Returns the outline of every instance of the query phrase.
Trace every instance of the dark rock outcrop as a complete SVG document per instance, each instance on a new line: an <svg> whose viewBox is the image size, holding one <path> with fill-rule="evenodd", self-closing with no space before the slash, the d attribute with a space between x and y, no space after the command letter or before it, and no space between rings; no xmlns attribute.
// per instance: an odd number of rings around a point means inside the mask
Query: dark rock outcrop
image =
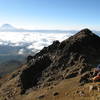
<svg viewBox="0 0 100 100"><path fill-rule="evenodd" d="M38 83L40 76L41 78L42 71L46 68L51 64L51 61L48 55L44 55L40 57L39 56L36 60L35 58L32 62L30 62L27 68L23 70L21 75L20 76L21 79L23 92L25 91L25 90L37 85L37 81Z"/></svg>

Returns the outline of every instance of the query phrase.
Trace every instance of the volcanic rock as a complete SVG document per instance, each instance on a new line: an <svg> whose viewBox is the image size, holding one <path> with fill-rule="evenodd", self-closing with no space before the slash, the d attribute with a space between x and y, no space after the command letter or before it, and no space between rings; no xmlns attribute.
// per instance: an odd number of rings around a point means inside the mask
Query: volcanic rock
<svg viewBox="0 0 100 100"><path fill-rule="evenodd" d="M34 90L35 89L42 88L46 86L50 86L52 84L61 82L61 80L67 79L81 75L81 77L79 83L83 83L84 84L91 81L89 81L89 80L93 73L92 73L91 69L95 67L95 65L99 64L100 62L100 37L96 35L91 31L88 29L84 29L67 39L61 42L57 41L54 41L50 46L46 47L43 48L40 52L33 56L31 56L31 55L27 57L27 61L23 66L19 68L13 73L5 78L4 77L3 83L1 80L0 83L1 86L0 91L2 91L0 94L1 96L5 96L7 89L11 92L9 93L12 94L16 86L16 89L17 87L16 94L13 95L23 94L28 90L31 88Z"/></svg>
<svg viewBox="0 0 100 100"><path fill-rule="evenodd" d="M98 57L99 59L100 57L100 45L99 47L100 41L100 37L96 35L91 31L89 29L85 29L83 30L82 30L76 34L65 40L60 43L59 41L54 41L50 46L46 47L45 47L38 53L34 56L29 56L28 59L27 68L23 70L21 75L20 76L22 84L22 87L25 91L30 88L36 86L40 85L39 87L44 86L42 85L47 86L46 84L52 84L53 81L61 80L71 78L84 73L88 71L89 73L81 76L80 83L84 83L89 82L90 72L94 65L95 64L99 63ZM94 60L95 58L95 62Z"/></svg>

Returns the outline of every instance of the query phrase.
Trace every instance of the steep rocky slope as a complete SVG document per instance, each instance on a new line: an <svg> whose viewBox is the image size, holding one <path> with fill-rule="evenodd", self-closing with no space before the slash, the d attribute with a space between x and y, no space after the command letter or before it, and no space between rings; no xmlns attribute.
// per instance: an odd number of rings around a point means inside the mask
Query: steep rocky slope
<svg viewBox="0 0 100 100"><path fill-rule="evenodd" d="M59 41L54 41L53 44L47 47L45 47L38 53L34 56L28 56L27 59L27 63L25 64L14 72L9 75L5 76L0 82L1 85L0 90L0 95L2 99L4 98L7 100L11 99L13 100L18 96L24 95L33 91L35 91L39 89L48 87L50 86L59 84L63 80L70 80L70 78L71 78L78 77L78 82L76 82L78 88L78 83L90 82L89 79L91 77L92 73L92 69L99 63L100 63L100 45L99 47L100 41L100 37L91 32L89 29L84 29L69 38L65 40L60 43Z"/></svg>

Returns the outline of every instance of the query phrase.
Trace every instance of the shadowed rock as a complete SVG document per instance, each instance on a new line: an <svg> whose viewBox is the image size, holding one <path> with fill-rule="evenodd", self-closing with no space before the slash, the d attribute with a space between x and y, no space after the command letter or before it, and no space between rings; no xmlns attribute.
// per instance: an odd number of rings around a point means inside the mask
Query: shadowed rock
<svg viewBox="0 0 100 100"><path fill-rule="evenodd" d="M37 81L39 80L39 77L41 77L42 71L50 65L51 61L49 57L50 56L45 55L43 56L42 56L36 59L32 62L31 63L28 68L24 69L22 72L22 73L20 77L21 78L22 86L23 91L25 91L25 90L37 85Z"/></svg>

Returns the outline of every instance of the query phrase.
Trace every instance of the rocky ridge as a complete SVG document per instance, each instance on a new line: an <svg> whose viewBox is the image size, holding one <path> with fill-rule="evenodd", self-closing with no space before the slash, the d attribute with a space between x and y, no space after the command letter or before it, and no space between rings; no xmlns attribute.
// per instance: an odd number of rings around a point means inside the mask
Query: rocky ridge
<svg viewBox="0 0 100 100"><path fill-rule="evenodd" d="M38 53L34 56L31 56L31 55L27 57L27 63L17 70L11 74L7 76L3 79L1 79L0 95L5 96L7 100L11 99L12 97L14 100L15 95L23 94L27 93L30 89L35 90L39 88L43 88L49 86L53 84L55 85L62 81L63 80L71 78L78 76L82 76L80 79L79 83L85 82L89 82L89 78L90 78L92 74L92 70L99 62L100 64L100 45L99 47L100 41L100 37L96 35L91 31L88 29L84 29L69 38L65 40L60 43L59 41L54 41L50 46L46 47L45 47ZM3 85L2 81L5 82ZM9 93L6 91L10 91Z"/></svg>

